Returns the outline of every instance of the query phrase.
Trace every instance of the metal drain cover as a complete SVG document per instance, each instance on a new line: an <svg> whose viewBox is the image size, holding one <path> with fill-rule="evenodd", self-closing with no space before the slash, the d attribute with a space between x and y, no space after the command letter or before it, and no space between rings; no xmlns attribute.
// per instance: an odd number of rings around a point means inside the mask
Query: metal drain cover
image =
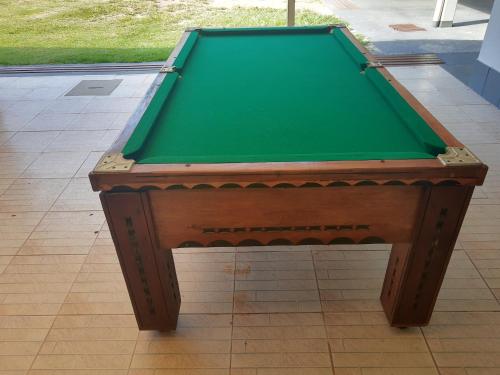
<svg viewBox="0 0 500 375"><path fill-rule="evenodd" d="M121 79L113 79L109 80L83 80L70 90L65 96L106 96L110 95L123 80Z"/></svg>
<svg viewBox="0 0 500 375"><path fill-rule="evenodd" d="M410 66L414 65L437 64L442 64L445 62L436 55L432 53L426 54L412 54L390 55L375 55L376 60L381 63L385 66Z"/></svg>
<svg viewBox="0 0 500 375"><path fill-rule="evenodd" d="M393 24L388 26L397 31L405 32L424 31L427 29L418 26L414 24Z"/></svg>

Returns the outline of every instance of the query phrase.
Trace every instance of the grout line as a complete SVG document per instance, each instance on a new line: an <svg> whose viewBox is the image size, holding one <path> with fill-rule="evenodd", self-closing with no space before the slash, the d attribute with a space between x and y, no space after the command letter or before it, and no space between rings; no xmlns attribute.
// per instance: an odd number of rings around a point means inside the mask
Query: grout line
<svg viewBox="0 0 500 375"><path fill-rule="evenodd" d="M237 261L237 247L233 247L234 251L233 277L233 283L232 302L231 325L230 341L229 356L229 372L231 372L232 366L233 334L234 330L235 312L235 304L236 282L236 277L237 271L236 273Z"/></svg>
<svg viewBox="0 0 500 375"><path fill-rule="evenodd" d="M311 256L312 264L314 272L317 291L318 291L318 295L320 307L320 311L321 317L323 323L323 327L325 334L325 339L327 344L331 370L333 375L335 375L335 371L333 353L332 347L331 347L326 328L325 313L323 310L321 295L318 278L316 266L314 256L314 249L311 247L309 247L309 251ZM344 250L339 250L342 251Z"/></svg>
<svg viewBox="0 0 500 375"><path fill-rule="evenodd" d="M484 283L486 287L489 291L494 300L500 305L500 301L497 298L495 294L492 290L480 271L477 267L473 260L468 253L468 250L465 249L464 246L460 240L456 241L459 242L462 249L467 258L471 263L478 274L480 278Z"/></svg>
<svg viewBox="0 0 500 375"><path fill-rule="evenodd" d="M429 345L426 337L422 328L423 327L418 327L418 329L420 332L424 341L429 354L430 354L436 370L437 370L438 374L441 374L441 371L438 365L433 352L432 351Z"/></svg>

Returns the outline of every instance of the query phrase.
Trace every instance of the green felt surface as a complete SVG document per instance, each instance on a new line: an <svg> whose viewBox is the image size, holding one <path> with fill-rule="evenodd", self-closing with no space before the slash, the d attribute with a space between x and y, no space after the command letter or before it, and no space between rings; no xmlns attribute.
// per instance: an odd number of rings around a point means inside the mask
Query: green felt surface
<svg viewBox="0 0 500 375"><path fill-rule="evenodd" d="M181 53L178 73L168 74L123 150L125 157L134 159L139 163L209 163L397 159L432 158L446 149L444 143L375 68L363 69L367 59L338 29L313 27L293 29L200 30L192 34Z"/></svg>

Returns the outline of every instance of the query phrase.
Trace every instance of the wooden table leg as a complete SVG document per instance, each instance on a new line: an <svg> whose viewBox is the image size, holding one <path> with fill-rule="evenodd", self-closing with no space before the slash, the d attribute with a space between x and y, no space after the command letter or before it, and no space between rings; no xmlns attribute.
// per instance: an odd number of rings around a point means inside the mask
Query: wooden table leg
<svg viewBox="0 0 500 375"><path fill-rule="evenodd" d="M391 325L399 327L427 325L430 319L459 231L473 191L473 187L453 186L439 186L430 188L424 196L422 209L415 226L412 244L395 244L391 252L381 296L382 305Z"/></svg>
<svg viewBox="0 0 500 375"><path fill-rule="evenodd" d="M147 196L144 192L124 192L122 193L101 193L101 199L131 300L134 308L136 318L140 329L168 330L175 329L180 307L180 296L173 257L171 249L158 249L156 239L153 234L152 225Z"/></svg>

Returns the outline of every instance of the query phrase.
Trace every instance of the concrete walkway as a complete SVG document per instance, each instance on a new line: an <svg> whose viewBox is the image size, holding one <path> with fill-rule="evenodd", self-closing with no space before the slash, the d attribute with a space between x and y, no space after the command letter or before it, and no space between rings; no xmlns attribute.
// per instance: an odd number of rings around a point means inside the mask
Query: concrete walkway
<svg viewBox="0 0 500 375"><path fill-rule="evenodd" d="M454 28L435 28L431 26L435 0L412 0L408 1L396 0L324 0L334 14L346 20L355 30L364 35L372 42L372 48L376 53L385 54L478 52L485 32L493 0L469 0L461 1L457 7ZM394 24L413 24L425 29L425 31L403 32L394 30L388 26Z"/></svg>

